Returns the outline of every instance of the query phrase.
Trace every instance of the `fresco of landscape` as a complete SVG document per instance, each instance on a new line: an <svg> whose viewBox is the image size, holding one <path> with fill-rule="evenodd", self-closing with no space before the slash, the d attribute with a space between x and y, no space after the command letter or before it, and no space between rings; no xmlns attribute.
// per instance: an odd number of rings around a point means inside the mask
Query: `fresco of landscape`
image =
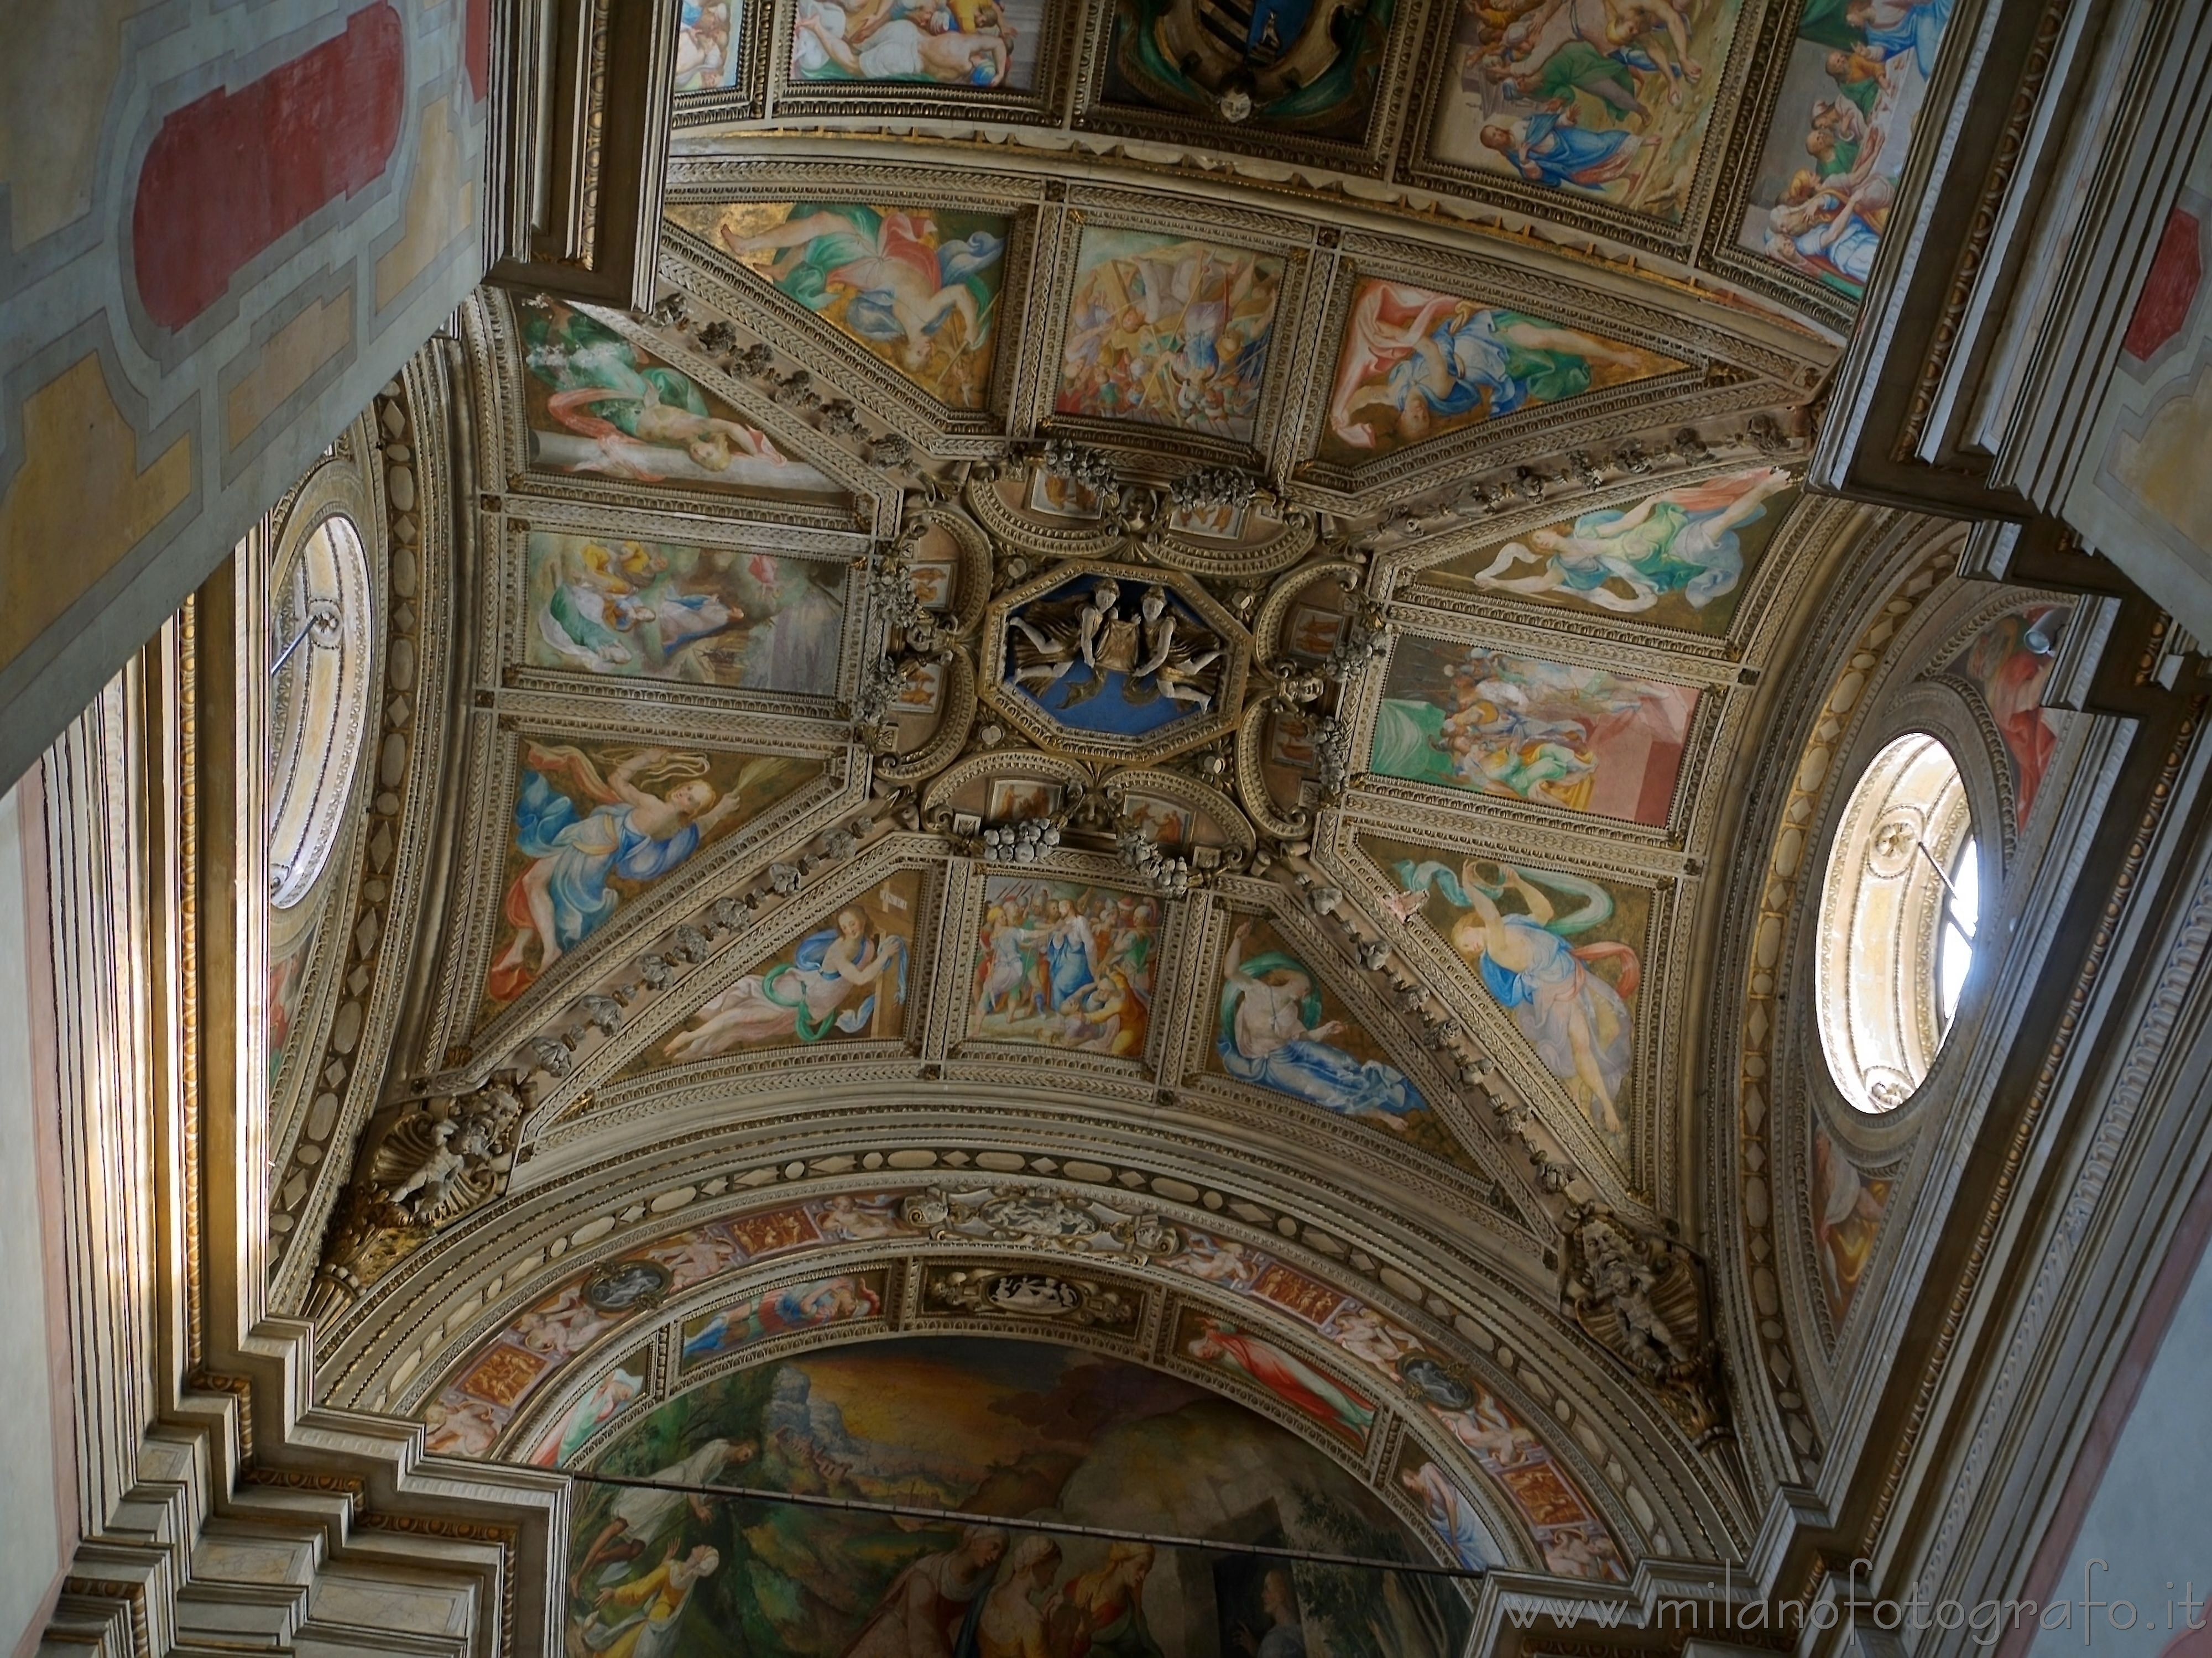
<svg viewBox="0 0 2212 1658"><path fill-rule="evenodd" d="M1324 1652L1349 1658L1455 1658L1468 1629L1463 1602L1437 1580L1016 1530L986 1518L1042 1515L1092 1526L1429 1560L1429 1550L1340 1466L1285 1429L1187 1382L1090 1352L1029 1341L905 1337L815 1352L722 1376L636 1419L596 1461L599 1471L673 1483L764 1488L975 1513L975 1521L939 1523L671 1493L581 1485L571 1535L569 1640L572 1653L721 1658L900 1658L913 1654L1176 1655L1188 1658Z"/></svg>

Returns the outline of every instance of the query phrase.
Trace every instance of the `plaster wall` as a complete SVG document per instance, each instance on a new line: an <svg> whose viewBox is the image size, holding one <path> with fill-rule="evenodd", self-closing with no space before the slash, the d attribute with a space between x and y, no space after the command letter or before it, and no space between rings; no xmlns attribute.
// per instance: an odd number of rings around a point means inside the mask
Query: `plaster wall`
<svg viewBox="0 0 2212 1658"><path fill-rule="evenodd" d="M193 0L24 0L9 7L0 71L0 780L18 776L474 287L484 267L483 154L491 0L283 0L252 6Z"/></svg>
<svg viewBox="0 0 2212 1658"><path fill-rule="evenodd" d="M4 1506L6 1547L0 1547L0 1642L19 1656L33 1648L49 1612L75 1532L65 1330L61 1329L48 1209L58 1173L52 1092L33 1028L33 955L45 944L32 898L44 895L25 860L25 819L31 819L34 847L40 799L35 786L21 785L0 797L0 1395L10 1402L0 1417L0 1506Z"/></svg>
<svg viewBox="0 0 2212 1658"><path fill-rule="evenodd" d="M2029 1650L2038 1658L2088 1649L2112 1658L2153 1658L2168 1653L2196 1658L2212 1652L2212 1412L2204 1380L2212 1369L2212 1255L2203 1246L2212 1219L2212 1187L2199 1192L2149 1302L2137 1336L2118 1368L2053 1530L2078 1515L2078 1525L2063 1566L2051 1572L2049 1547L2025 1592L2038 1600L2042 1626Z"/></svg>

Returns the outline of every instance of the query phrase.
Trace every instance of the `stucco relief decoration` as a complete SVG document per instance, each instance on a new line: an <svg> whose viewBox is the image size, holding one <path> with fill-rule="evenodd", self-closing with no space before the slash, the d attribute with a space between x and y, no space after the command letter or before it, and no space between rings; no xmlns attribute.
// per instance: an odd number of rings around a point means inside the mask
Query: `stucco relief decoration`
<svg viewBox="0 0 2212 1658"><path fill-rule="evenodd" d="M1595 1205L1583 1204L1568 1212L1563 1260L1564 1299L1580 1327L1656 1390L1685 1430L1701 1444L1725 1432L1725 1403L1718 1372L1718 1354L1711 1331L1703 1262L1674 1238L1643 1232Z"/></svg>
<svg viewBox="0 0 2212 1658"><path fill-rule="evenodd" d="M987 623L987 691L994 707L1041 743L1136 760L1160 757L1220 733L1242 689L1245 653L1241 627L1194 583L1157 571L1102 565L1063 567L1024 585L994 606Z"/></svg>
<svg viewBox="0 0 2212 1658"><path fill-rule="evenodd" d="M1176 1254L1182 1245L1177 1230L1152 1212L1122 1212L1097 1202L1079 1202L1048 1191L1011 1186L957 1191L935 1187L906 1199L900 1212L908 1225L937 1242L966 1240L1016 1243L1061 1253L1121 1254L1141 1263Z"/></svg>
<svg viewBox="0 0 2212 1658"><path fill-rule="evenodd" d="M684 1398L866 1340L1031 1339L1113 1351L1228 1394L1349 1467L1445 1558L1620 1584L1648 1558L1715 1554L1734 1511L1695 1449L1722 1420L1696 1260L1662 1232L1688 1194L1667 1142L1692 925L1748 703L1808 574L1838 556L1797 482L1826 346L1642 259L1697 265L1683 226L1734 222L1710 162L1742 100L1728 4L1642 17L1617 88L1573 51L1571 7L1523 27L1392 6L1256 13L1225 43L1218 7L987 4L902 21L822 0L702 4L684 12L659 304L637 315L529 294L469 313L461 347L478 368L477 650L457 655L465 813L412 1047L340 1191L319 1292L339 1397L422 1415L437 1449L588 1467ZM948 125L926 146L896 134L981 113L1009 131L1066 121L1082 166L1010 171ZM1334 168L1436 183L1453 235L1379 197L1347 221ZM1657 1451L1613 1433L1619 1403L1648 1387L1681 1430ZM1139 131L1189 165L1182 195L1097 137ZM1209 154L1293 160L1267 194ZM1541 234L1494 234L1498 202L1540 203ZM991 1122L989 1135L917 1138L919 1111ZM832 141L802 156L757 122L804 120ZM450 1296L483 1289L497 1261L507 1281L435 1336ZM612 1624L580 1597L571 1632Z"/></svg>
<svg viewBox="0 0 2212 1658"><path fill-rule="evenodd" d="M925 1304L931 1309L967 1313L1003 1319L1041 1321L1080 1328L1100 1327L1116 1328L1134 1326L1139 1309L1125 1291L1093 1279L1036 1272L957 1267L931 1273L927 1280Z"/></svg>
<svg viewBox="0 0 2212 1658"><path fill-rule="evenodd" d="M494 1078L470 1093L426 1099L406 1108L389 1125L364 1163L366 1172L342 1197L327 1236L319 1295L326 1301L331 1291L355 1291L394 1258L460 1218L492 1202L503 1189L532 1093L526 1079L508 1075Z"/></svg>

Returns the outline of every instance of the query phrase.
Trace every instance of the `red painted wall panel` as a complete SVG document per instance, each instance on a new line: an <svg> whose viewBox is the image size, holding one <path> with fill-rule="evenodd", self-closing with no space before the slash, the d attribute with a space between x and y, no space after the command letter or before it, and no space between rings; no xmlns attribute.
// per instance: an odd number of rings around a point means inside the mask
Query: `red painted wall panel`
<svg viewBox="0 0 2212 1658"><path fill-rule="evenodd" d="M2196 216L2177 207L2170 215L2124 340L2124 350L2139 361L2145 361L2181 331L2187 319L2202 279L2201 223Z"/></svg>
<svg viewBox="0 0 2212 1658"><path fill-rule="evenodd" d="M465 46L465 66L473 96L479 100L486 94L489 75L491 17L491 0L467 0Z"/></svg>
<svg viewBox="0 0 2212 1658"><path fill-rule="evenodd" d="M221 298L237 270L325 203L358 191L381 175L396 149L404 103L404 45L399 14L387 0L353 13L343 35L305 52L234 93L219 89L170 113L156 135L142 165L133 214L135 274L142 302L153 320L172 330L190 322Z"/></svg>

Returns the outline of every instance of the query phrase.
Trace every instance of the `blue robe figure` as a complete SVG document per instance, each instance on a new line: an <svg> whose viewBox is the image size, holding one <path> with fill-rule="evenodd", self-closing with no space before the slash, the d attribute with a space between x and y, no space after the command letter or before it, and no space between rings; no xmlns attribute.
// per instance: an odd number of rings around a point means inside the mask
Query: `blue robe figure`
<svg viewBox="0 0 2212 1658"><path fill-rule="evenodd" d="M689 821L665 839L653 839L632 827L630 805L619 801L599 805L587 816L579 817L574 803L538 771L527 771L514 811L517 849L530 859L555 860L546 887L554 908L556 940L564 952L591 934L614 914L619 898L605 884L612 875L647 883L682 864L696 850L701 840L698 823ZM508 898L509 920L514 920L521 891L520 880ZM520 925L529 925L527 908L522 908Z"/></svg>
<svg viewBox="0 0 2212 1658"><path fill-rule="evenodd" d="M1267 951L1240 963L1242 932L1225 961L1216 1049L1228 1074L1345 1116L1377 1118L1389 1126L1403 1127L1402 1119L1427 1108L1425 1102L1402 1072L1380 1060L1363 1060L1325 1040L1340 1026L1322 1021L1322 1001L1305 964L1281 951Z"/></svg>
<svg viewBox="0 0 2212 1658"><path fill-rule="evenodd" d="M1046 943L1046 956L1050 987L1050 1004L1054 1011L1062 1008L1095 981L1095 944L1088 922L1071 909L1054 924Z"/></svg>
<svg viewBox="0 0 2212 1658"><path fill-rule="evenodd" d="M1519 121L1517 135L1511 127L1494 125L1484 128L1483 141L1501 152L1523 177L1557 187L1572 186L1595 191L1624 175L1633 161L1635 149L1644 141L1629 131L1593 131L1583 130L1558 111L1542 110Z"/></svg>
<svg viewBox="0 0 2212 1658"><path fill-rule="evenodd" d="M1866 26L1863 35L1873 55L1887 58L1910 52L1923 78L1932 75L1937 52L1952 9L1952 0L1914 0L1887 24Z"/></svg>

